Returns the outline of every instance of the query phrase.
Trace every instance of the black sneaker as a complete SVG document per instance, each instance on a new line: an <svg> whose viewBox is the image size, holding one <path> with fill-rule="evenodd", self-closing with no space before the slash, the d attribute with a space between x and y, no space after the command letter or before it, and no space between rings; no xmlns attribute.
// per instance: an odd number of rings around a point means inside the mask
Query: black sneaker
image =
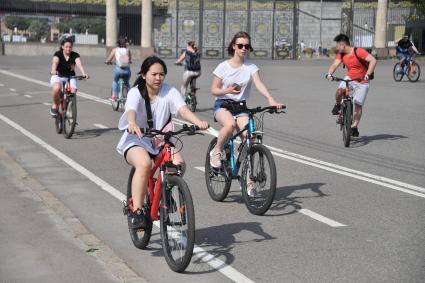
<svg viewBox="0 0 425 283"><path fill-rule="evenodd" d="M351 127L351 136L356 137L358 137L359 136L359 132L357 127L353 127L352 129Z"/></svg>
<svg viewBox="0 0 425 283"><path fill-rule="evenodd" d="M137 229L146 228L147 224L147 220L145 214L141 209L137 209L137 210L133 212L131 216L131 220L129 225L131 229Z"/></svg>
<svg viewBox="0 0 425 283"><path fill-rule="evenodd" d="M55 108L50 108L50 111L49 112L52 117L56 117L58 114L58 110Z"/></svg>
<svg viewBox="0 0 425 283"><path fill-rule="evenodd" d="M339 104L335 104L331 112L333 116L334 115L338 115L341 108L341 105Z"/></svg>

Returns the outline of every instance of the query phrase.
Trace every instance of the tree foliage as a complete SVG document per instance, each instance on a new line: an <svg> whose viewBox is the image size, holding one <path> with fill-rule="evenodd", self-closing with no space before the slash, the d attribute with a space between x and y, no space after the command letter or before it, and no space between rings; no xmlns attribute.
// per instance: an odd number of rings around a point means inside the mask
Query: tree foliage
<svg viewBox="0 0 425 283"><path fill-rule="evenodd" d="M23 31L28 29L31 23L31 21L32 19L26 17L14 16L6 16L5 23L7 28L13 30L14 30L15 26L18 30L22 30Z"/></svg>
<svg viewBox="0 0 425 283"><path fill-rule="evenodd" d="M72 18L66 18L61 20L60 22L56 24L56 28L58 28L61 33L68 33L71 28L74 33L85 33L86 31L91 34L98 34L99 38L106 38L105 17L93 17L89 18L83 17L74 17Z"/></svg>

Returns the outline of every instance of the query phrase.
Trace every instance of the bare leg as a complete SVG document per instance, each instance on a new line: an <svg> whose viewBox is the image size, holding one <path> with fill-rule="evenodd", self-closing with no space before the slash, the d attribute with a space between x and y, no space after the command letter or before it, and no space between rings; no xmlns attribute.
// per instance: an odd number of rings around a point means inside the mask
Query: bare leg
<svg viewBox="0 0 425 283"><path fill-rule="evenodd" d="M216 148L215 146L215 153L221 152L223 149L224 145L232 134L234 130L236 125L235 122L233 115L227 110L223 108L219 109L216 115L216 119L222 126L219 132Z"/></svg>
<svg viewBox="0 0 425 283"><path fill-rule="evenodd" d="M335 99L337 104L340 104L342 100L345 90L345 89L338 88L335 95Z"/></svg>
<svg viewBox="0 0 425 283"><path fill-rule="evenodd" d="M52 88L52 98L53 102L52 107L53 109L57 109L59 104L60 104L60 99L59 95L61 90L61 85L57 83L55 83Z"/></svg>
<svg viewBox="0 0 425 283"><path fill-rule="evenodd" d="M354 117L352 127L357 127L361 118L362 114L362 106L357 104L355 104L354 111Z"/></svg>
<svg viewBox="0 0 425 283"><path fill-rule="evenodd" d="M132 192L133 204L134 210L141 208L147 191L147 185L150 172L151 172L152 162L149 155L147 151L141 147L133 147L128 150L127 155L127 159L128 163L132 165L136 169L132 180Z"/></svg>

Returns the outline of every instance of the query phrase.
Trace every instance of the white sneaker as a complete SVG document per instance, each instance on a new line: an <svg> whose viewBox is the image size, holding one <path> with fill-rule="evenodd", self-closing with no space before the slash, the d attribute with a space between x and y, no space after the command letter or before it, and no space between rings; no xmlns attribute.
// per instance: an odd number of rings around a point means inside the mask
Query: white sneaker
<svg viewBox="0 0 425 283"><path fill-rule="evenodd" d="M219 168L221 167L222 153L223 152L215 153L214 148L210 153L210 166L211 166L215 168Z"/></svg>

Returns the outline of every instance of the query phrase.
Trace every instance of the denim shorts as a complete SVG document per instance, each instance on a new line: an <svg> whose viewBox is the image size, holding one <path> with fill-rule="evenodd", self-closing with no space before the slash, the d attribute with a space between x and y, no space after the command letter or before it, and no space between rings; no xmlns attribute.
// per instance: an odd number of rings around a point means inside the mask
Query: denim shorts
<svg viewBox="0 0 425 283"><path fill-rule="evenodd" d="M216 114L221 107L222 109L222 105L226 102L236 102L236 101L229 99L217 99L214 104L213 110L214 116L214 118ZM248 113L249 112L241 110L243 111L230 111L233 116L236 117L244 116L248 116Z"/></svg>

